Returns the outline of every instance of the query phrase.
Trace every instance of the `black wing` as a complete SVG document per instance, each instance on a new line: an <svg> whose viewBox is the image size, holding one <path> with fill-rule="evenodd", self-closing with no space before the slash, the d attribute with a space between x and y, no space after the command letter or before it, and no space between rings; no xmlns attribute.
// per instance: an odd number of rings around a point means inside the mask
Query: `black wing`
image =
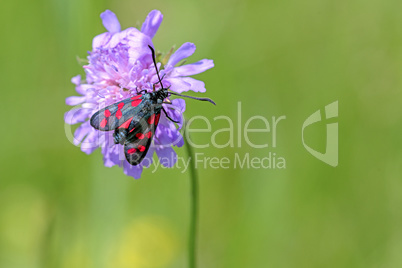
<svg viewBox="0 0 402 268"><path fill-rule="evenodd" d="M125 156L128 162L132 165L138 165L143 159L147 153L150 146L158 124L161 113L159 109L156 113L154 113L147 118L144 117L144 120L141 120L141 123L136 126L135 131L130 132L127 137L126 144L125 142L124 148Z"/></svg>
<svg viewBox="0 0 402 268"><path fill-rule="evenodd" d="M99 130L103 131L107 131L114 130L120 126L124 126L127 122L129 120L135 119L135 121L139 121L141 118L140 112L143 108L145 102L144 97L146 94L142 95L138 95L121 101L108 106L98 111L91 117L90 122L91 126ZM139 118L133 118L137 116Z"/></svg>

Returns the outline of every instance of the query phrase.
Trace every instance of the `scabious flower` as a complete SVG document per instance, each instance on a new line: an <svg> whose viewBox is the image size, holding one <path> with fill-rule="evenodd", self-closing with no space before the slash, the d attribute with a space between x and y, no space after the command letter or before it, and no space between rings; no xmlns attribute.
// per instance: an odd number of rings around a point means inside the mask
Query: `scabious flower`
<svg viewBox="0 0 402 268"><path fill-rule="evenodd" d="M95 37L92 43L92 51L88 52L88 65L84 66L86 76L84 81L80 75L72 78L79 96L71 96L66 99L66 104L76 107L65 114L65 123L70 124L81 124L74 133L74 145L80 145L83 152L90 154L100 146L103 155L104 165L110 167L117 165L123 167L124 173L139 179L144 166L149 168L155 151L164 166L172 167L178 159L172 146L180 147L184 144L180 129L183 124L178 123L178 128L162 112L152 145L142 163L136 166L132 166L125 160L123 146L113 142L113 131L105 132L99 131L91 127L89 119L97 110L122 100L136 95L141 91L151 92L154 85L158 80L148 44L153 47L152 40L162 22L163 16L160 11L154 10L149 13L140 30L131 27L122 31L118 19L113 12L107 10L101 14L102 22L107 31ZM204 83L188 76L197 74L213 67L213 61L205 59L192 64L176 66L184 59L192 55L197 47L191 43L185 43L175 52L166 56L156 64L163 79L164 87L179 93L187 91L202 92L206 91ZM184 99L172 99L172 105L164 104L164 108L175 121L182 122L182 114L186 107ZM158 83L156 89L161 88Z"/></svg>

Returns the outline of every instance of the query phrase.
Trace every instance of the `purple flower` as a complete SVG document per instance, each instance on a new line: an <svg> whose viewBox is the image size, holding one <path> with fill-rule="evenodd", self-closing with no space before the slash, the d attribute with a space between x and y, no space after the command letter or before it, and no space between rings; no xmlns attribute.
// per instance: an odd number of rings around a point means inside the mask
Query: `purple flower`
<svg viewBox="0 0 402 268"><path fill-rule="evenodd" d="M65 114L65 123L70 124L81 124L74 133L74 145L81 145L81 150L88 154L92 153L96 148L101 147L105 167L110 167L116 165L123 167L124 173L135 178L140 178L143 168L151 165L154 152L162 160L161 164L168 167L173 166L178 159L172 146L180 147L184 144L180 129L182 125L178 123L178 129L162 112L152 145L142 163L136 166L132 166L125 160L123 146L113 142L113 131L105 132L95 130L89 123L89 118L99 109L119 101L136 95L143 90L149 92L153 91L153 86L158 80L148 44L153 47L152 39L161 24L163 17L160 11L154 10L149 13L140 30L131 27L121 31L120 23L113 12L107 10L101 14L102 22L107 31L95 37L92 43L92 51L89 52L88 65L84 66L86 76L84 81L80 75L72 78L72 83L76 84L76 90L79 95L66 98L66 104L76 107ZM166 60L163 60L157 64L163 79L164 87L170 86L170 90L180 93L185 91L206 92L204 83L188 76L195 75L213 67L213 61L204 59L198 62L176 67L179 62L193 54L196 48L193 43L185 43ZM163 105L171 118L181 122L186 105L184 99L172 99L172 105ZM156 88L160 88L159 83Z"/></svg>

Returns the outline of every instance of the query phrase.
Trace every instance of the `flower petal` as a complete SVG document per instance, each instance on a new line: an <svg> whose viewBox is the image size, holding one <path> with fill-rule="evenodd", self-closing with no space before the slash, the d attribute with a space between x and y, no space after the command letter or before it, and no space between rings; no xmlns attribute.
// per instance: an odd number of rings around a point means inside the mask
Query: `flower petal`
<svg viewBox="0 0 402 268"><path fill-rule="evenodd" d="M86 94L88 89L94 88L94 86L92 85L86 84L82 84L76 87L77 94L78 93L82 95L85 95Z"/></svg>
<svg viewBox="0 0 402 268"><path fill-rule="evenodd" d="M159 124L155 135L157 139L155 139L155 143L156 145L160 145L166 147L176 146L181 147L182 141L182 137L180 133L176 128L174 124L170 121L165 118L162 118Z"/></svg>
<svg viewBox="0 0 402 268"><path fill-rule="evenodd" d="M163 80L169 82L170 86L170 90L174 91L178 93L183 93L181 92L189 91L192 85L186 82L181 78L166 78Z"/></svg>
<svg viewBox="0 0 402 268"><path fill-rule="evenodd" d="M182 99L173 99L171 105L168 105L164 104L163 106L170 118L171 118L176 121L178 121L179 129L181 129L183 120L183 112L185 111L186 105L185 101Z"/></svg>
<svg viewBox="0 0 402 268"><path fill-rule="evenodd" d="M174 165L177 161L177 155L175 151L169 146L170 147L166 147L156 148L156 152L158 156L159 160L159 161L163 166L168 167L173 167Z"/></svg>
<svg viewBox="0 0 402 268"><path fill-rule="evenodd" d="M85 96L73 96L66 98L66 101L65 101L67 105L74 106L82 103L85 102L86 98Z"/></svg>
<svg viewBox="0 0 402 268"><path fill-rule="evenodd" d="M114 151L118 151L118 149L114 148L113 150L109 150L108 153L104 154L103 160L104 162L104 166L107 167L111 167L117 165L119 165L121 162L121 160L119 160L119 154Z"/></svg>
<svg viewBox="0 0 402 268"><path fill-rule="evenodd" d="M184 145L184 141L183 137L179 131L177 131L178 135L178 138L176 143L175 146L180 147L182 147Z"/></svg>
<svg viewBox="0 0 402 268"><path fill-rule="evenodd" d="M182 99L176 99L172 100L172 105L174 106L183 113L186 109L186 102Z"/></svg>
<svg viewBox="0 0 402 268"><path fill-rule="evenodd" d="M86 137L81 144L81 151L82 151L87 154L91 154L93 151L99 147L98 131L92 130Z"/></svg>
<svg viewBox="0 0 402 268"><path fill-rule="evenodd" d="M188 43L184 43L173 55L172 54L167 64L168 65L174 66L182 60L190 56L195 52L196 48L196 47L193 43L187 42Z"/></svg>
<svg viewBox="0 0 402 268"><path fill-rule="evenodd" d="M204 82L194 79L190 77L182 77L178 78L166 78L166 82L167 80L171 85L170 89L175 92L180 93L185 92L190 90L196 92L206 92L205 86Z"/></svg>
<svg viewBox="0 0 402 268"><path fill-rule="evenodd" d="M93 50L95 50L104 46L108 43L112 36L112 34L108 32L104 33L103 33L93 38L93 40L92 44Z"/></svg>
<svg viewBox="0 0 402 268"><path fill-rule="evenodd" d="M139 179L140 178L142 173L143 167L140 165L135 166L131 165L125 160L123 163L123 168L124 172L126 175L134 177L135 179Z"/></svg>
<svg viewBox="0 0 402 268"><path fill-rule="evenodd" d="M115 145L113 141L113 136L111 135L107 135L109 136L105 137L105 142L102 148L102 154L104 155L103 159L105 167L111 167L115 165L120 165L123 158L125 160L124 152L123 151L123 147L119 144Z"/></svg>
<svg viewBox="0 0 402 268"><path fill-rule="evenodd" d="M185 65L177 67L174 68L170 75L172 77L185 76L189 76L201 73L213 67L214 67L214 65L213 60L204 59L195 63Z"/></svg>
<svg viewBox="0 0 402 268"><path fill-rule="evenodd" d="M107 48L112 48L116 47L119 43L127 43L131 36L132 34L134 37L136 32L140 32L138 29L131 27L120 32L113 34L107 46L109 47Z"/></svg>
<svg viewBox="0 0 402 268"><path fill-rule="evenodd" d="M133 30L129 32L128 43L129 47L128 51L129 55L129 60L131 64L135 64L138 60L139 61L146 66L152 62L151 52L148 46L149 45L153 47L153 44L151 38L143 33L134 28L132 28Z"/></svg>
<svg viewBox="0 0 402 268"><path fill-rule="evenodd" d="M154 139L155 145L157 145L170 146L172 143L172 138L170 134L171 132L167 126L161 122L163 120L161 119L159 123L158 127L155 134L156 139Z"/></svg>
<svg viewBox="0 0 402 268"><path fill-rule="evenodd" d="M74 76L71 80L71 82L77 86L80 85L81 81L81 75L76 75L78 76Z"/></svg>
<svg viewBox="0 0 402 268"><path fill-rule="evenodd" d="M89 123L89 121L88 121L84 123L79 127L78 127L74 133L74 140L73 142L76 146L81 143L85 136L86 136L93 130Z"/></svg>
<svg viewBox="0 0 402 268"><path fill-rule="evenodd" d="M92 112L93 111L89 109L80 108L76 109L73 109L65 113L64 119L67 124L75 124L77 123L86 121L86 120Z"/></svg>
<svg viewBox="0 0 402 268"><path fill-rule="evenodd" d="M142 166L149 168L150 166L153 162L153 155L155 151L154 146L151 146L148 151L145 157L144 158L141 163Z"/></svg>
<svg viewBox="0 0 402 268"><path fill-rule="evenodd" d="M191 85L190 90L195 92L199 92L203 93L206 92L205 85L205 83L203 81L197 80L193 78L189 77L183 77L182 79L187 83Z"/></svg>
<svg viewBox="0 0 402 268"><path fill-rule="evenodd" d="M163 17L162 13L158 10L152 10L148 15L143 24L141 30L141 32L147 35L151 38L153 38L157 31L163 19Z"/></svg>
<svg viewBox="0 0 402 268"><path fill-rule="evenodd" d="M121 29L120 24L116 16L112 11L108 10L105 11L100 15L102 22L105 28L111 33L115 33L120 32Z"/></svg>

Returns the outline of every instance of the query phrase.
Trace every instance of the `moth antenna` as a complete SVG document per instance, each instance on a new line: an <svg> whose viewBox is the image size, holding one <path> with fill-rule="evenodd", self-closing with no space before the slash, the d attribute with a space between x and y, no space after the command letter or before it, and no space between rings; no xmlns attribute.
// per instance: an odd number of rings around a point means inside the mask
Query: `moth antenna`
<svg viewBox="0 0 402 268"><path fill-rule="evenodd" d="M164 88L160 77L159 72L157 68L155 53L154 49L149 45L147 46L151 49L153 62L155 67L156 71L159 81L160 85L161 83L161 88Z"/></svg>
<svg viewBox="0 0 402 268"><path fill-rule="evenodd" d="M209 98L202 98L194 97L185 95L177 94L179 93L169 92L169 94L179 96L193 99L203 101L207 101L215 105L217 104L212 100Z"/></svg>

